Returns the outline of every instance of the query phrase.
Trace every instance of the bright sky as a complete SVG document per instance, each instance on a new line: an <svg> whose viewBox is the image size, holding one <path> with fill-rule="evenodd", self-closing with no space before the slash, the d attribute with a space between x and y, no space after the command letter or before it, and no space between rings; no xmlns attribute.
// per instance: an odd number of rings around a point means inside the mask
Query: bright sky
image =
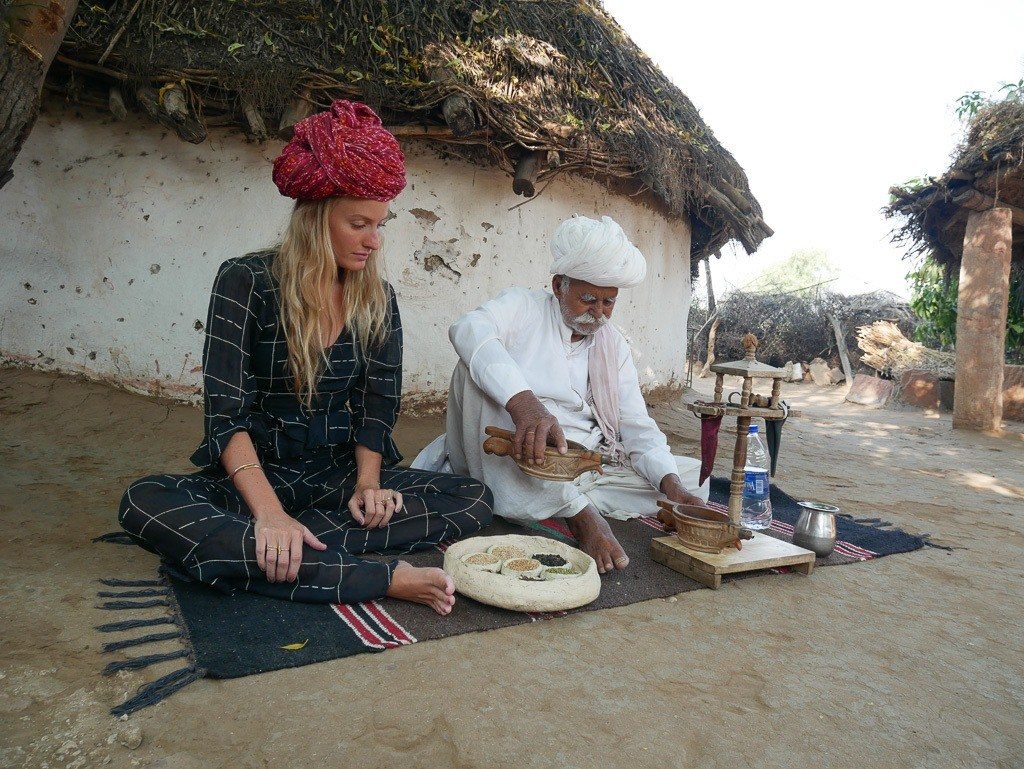
<svg viewBox="0 0 1024 769"><path fill-rule="evenodd" d="M888 201L888 187L919 175L943 173L963 132L954 112L957 97L970 90L995 91L1002 83L1024 77L1024 3L1020 0L975 0L971 3L910 0L864 0L858 3L735 0L715 3L671 2L664 0L605 0L606 9L696 105L718 138L746 170L753 191L775 233L752 258L740 250L711 263L716 290L743 285L767 265L783 259L799 248L823 248L842 273L834 288L851 293L882 288L906 295L904 252L889 243L891 224L878 212Z"/></svg>

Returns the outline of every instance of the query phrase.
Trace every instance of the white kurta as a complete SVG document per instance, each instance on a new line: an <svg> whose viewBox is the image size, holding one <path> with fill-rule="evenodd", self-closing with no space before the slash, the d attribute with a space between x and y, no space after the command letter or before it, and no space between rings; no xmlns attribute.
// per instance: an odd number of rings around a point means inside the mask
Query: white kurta
<svg viewBox="0 0 1024 769"><path fill-rule="evenodd" d="M505 405L514 394L530 389L560 423L567 438L594 450L603 439L594 417L588 383L588 365L594 337L571 343L571 332L562 319L558 300L550 292L512 287L452 324L448 334L460 360L452 377L447 414L447 434L428 446L412 466L436 469L446 453L453 472L469 475L488 484L495 496L495 512L507 518L536 520L574 515L590 504L605 514L622 518L655 513L661 480L670 473L678 474L687 490L707 500L707 485L698 489L699 461L671 454L664 434L647 412L629 345L619 331L615 330L621 441L628 457L630 467L606 469L605 474L587 473L571 483L547 482L525 475L510 459L483 454L484 428L489 425L515 429Z"/></svg>

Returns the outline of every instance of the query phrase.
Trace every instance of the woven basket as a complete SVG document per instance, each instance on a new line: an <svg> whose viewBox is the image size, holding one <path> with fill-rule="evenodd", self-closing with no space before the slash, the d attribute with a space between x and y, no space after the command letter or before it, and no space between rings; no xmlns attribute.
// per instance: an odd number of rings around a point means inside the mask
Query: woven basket
<svg viewBox="0 0 1024 769"><path fill-rule="evenodd" d="M567 610L588 604L598 597L601 587L600 578L595 561L582 551L552 539L536 536L505 535L472 538L455 543L446 550L443 569L452 577L456 591L481 603L516 611L534 612ZM546 581L531 581L481 570L464 564L460 559L469 553L483 552L495 545L515 545L524 549L529 554L544 552L560 555L582 571L581 575L572 578Z"/></svg>

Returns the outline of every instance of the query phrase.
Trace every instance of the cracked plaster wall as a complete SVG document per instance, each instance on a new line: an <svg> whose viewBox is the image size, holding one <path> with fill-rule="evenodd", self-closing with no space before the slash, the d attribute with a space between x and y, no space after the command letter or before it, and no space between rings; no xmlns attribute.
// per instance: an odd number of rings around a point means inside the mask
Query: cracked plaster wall
<svg viewBox="0 0 1024 769"><path fill-rule="evenodd" d="M287 219L291 203L278 195L269 178L270 163L282 144L252 145L232 131L215 131L204 145L191 146L151 124L133 119L121 124L90 110L76 110L50 102L37 123L0 198L0 354L8 360L105 379L132 389L180 398L194 398L201 382L200 364L209 290L217 267L224 259L276 242ZM676 385L682 376L689 299L689 228L588 180L558 179L539 198L509 211L524 199L512 194L510 178L500 172L441 157L431 149L406 143L410 185L392 205L393 219L387 224L384 251L388 274L398 293L405 327L405 389L411 401L435 399L445 391L455 358L447 339L448 324L510 284L540 287L549 285L547 238L560 221L575 212L592 216L607 214L619 221L648 259L649 273L645 285L623 293L614 320L631 340L644 389Z"/></svg>

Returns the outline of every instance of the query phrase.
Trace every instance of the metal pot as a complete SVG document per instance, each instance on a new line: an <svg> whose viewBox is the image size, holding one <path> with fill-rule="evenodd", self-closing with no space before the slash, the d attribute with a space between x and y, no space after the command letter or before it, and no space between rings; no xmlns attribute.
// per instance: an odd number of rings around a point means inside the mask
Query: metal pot
<svg viewBox="0 0 1024 769"><path fill-rule="evenodd" d="M793 543L814 552L819 557L825 557L831 554L835 548L836 538L836 514L840 513L840 509L836 506L812 502L804 501L798 503L802 510L794 528Z"/></svg>

